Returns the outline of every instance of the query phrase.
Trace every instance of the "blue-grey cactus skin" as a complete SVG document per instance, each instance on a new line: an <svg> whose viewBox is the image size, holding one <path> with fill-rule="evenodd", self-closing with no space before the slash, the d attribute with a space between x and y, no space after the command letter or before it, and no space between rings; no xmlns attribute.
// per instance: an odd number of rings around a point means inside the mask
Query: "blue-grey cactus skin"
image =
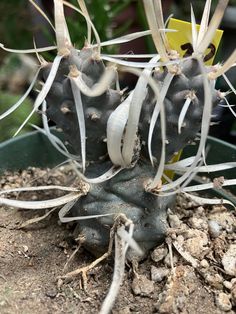
<svg viewBox="0 0 236 314"><path fill-rule="evenodd" d="M47 104L47 117L56 123L57 127L62 129L66 139L70 146L70 150L80 156L80 135L77 115L72 91L68 75L70 71L70 66L75 65L82 74L83 79L90 88L96 83L102 75L105 68L102 60L98 60L93 58L91 49L85 48L78 54L74 49L71 54L62 60L57 74L49 93L46 98ZM96 162L103 158L107 153L107 146L105 142L106 138L106 127L108 118L111 113L120 103L120 93L113 89L109 89L104 93L97 97L88 97L82 94L83 107L85 116L86 132L86 150L87 160L91 162ZM48 66L42 69L41 77L45 81L51 68L51 63Z"/></svg>
<svg viewBox="0 0 236 314"><path fill-rule="evenodd" d="M164 107L166 119L166 162L170 161L170 159L188 144L192 142L201 128L201 124L204 104L204 93L203 78L198 61L194 59L183 60L181 64L181 72L179 75L175 75L170 85L164 101ZM151 117L156 102L152 91L150 89L142 106L142 109L139 130L142 143L145 143L142 148L142 154L148 158L148 149L147 145L149 128ZM160 122L160 118L159 116L154 129L152 143L152 153L158 163L160 159L160 155L162 143ZM194 92L195 96L196 96L192 101L186 114L180 135L178 132L178 122L179 116L184 104L187 95ZM159 86L162 85L167 73L167 71L154 73L153 77ZM212 87L212 94L213 106L217 105L220 101L217 90Z"/></svg>
<svg viewBox="0 0 236 314"><path fill-rule="evenodd" d="M144 253L164 241L168 227L167 218L167 208L172 208L175 202L175 196L156 196L150 193L146 192L144 188L149 179L155 175L155 169L148 164L140 161L134 168L126 169L122 171L110 180L99 184L92 184L88 195L81 197L72 210L73 216L81 216L105 214L115 214L113 215L79 222L76 232L83 235L85 238L84 246L90 251L97 255L102 253L107 250L109 239L109 235L110 229L114 223L114 218L121 214L125 214L127 218L132 220L134 224L134 233L133 237L140 246ZM94 174L94 168L88 170Z"/></svg>

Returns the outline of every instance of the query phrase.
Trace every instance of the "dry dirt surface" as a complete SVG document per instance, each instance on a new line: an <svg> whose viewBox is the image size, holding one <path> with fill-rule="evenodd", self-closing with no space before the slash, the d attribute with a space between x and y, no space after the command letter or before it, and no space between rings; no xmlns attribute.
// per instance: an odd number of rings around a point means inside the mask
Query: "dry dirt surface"
<svg viewBox="0 0 236 314"><path fill-rule="evenodd" d="M180 199L179 204L173 212L169 212L169 220L170 228L166 242L152 251L147 258L138 265L135 270L128 262L124 281L112 312L113 314L142 313L193 313L202 314L235 313L236 307L236 222L235 211L222 206L208 207L195 207L185 200ZM58 219L57 212L54 212L42 221L21 228L22 224L30 219L44 215L46 211L34 210L19 210L11 208L0 207L0 313L4 314L65 313L98 313L102 302L105 297L111 282L113 271L113 258L111 257L94 268L88 273L86 287L80 275L68 281L59 279L64 273L89 264L95 259L92 255L81 248L74 257L70 258L77 248L78 244L73 236L74 225L62 225ZM0 178L0 186L2 190L12 187L53 184L71 184L68 180L71 176L62 169L58 170L46 170L30 168L19 173L7 173ZM12 194L11 197L38 200L51 197L50 192Z"/></svg>

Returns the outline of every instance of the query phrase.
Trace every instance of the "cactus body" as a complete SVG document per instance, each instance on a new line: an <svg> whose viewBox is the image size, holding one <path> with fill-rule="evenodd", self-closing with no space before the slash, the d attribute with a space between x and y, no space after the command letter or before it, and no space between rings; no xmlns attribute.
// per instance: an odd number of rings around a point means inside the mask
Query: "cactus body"
<svg viewBox="0 0 236 314"><path fill-rule="evenodd" d="M85 220L79 222L76 229L77 233L84 235L85 239L84 246L96 255L106 250L109 240L109 232L116 216L121 213L125 215L134 222L134 238L145 252L164 240L168 226L166 218L168 208L173 207L175 196L157 196L145 191L145 182L155 176L155 170L148 162L148 152L147 141L150 121L156 101L153 91L148 86L146 98L143 103L139 126L137 134L142 144L141 153L136 156L139 160L133 168L125 169L107 182L98 184L91 184L89 194L81 198L72 209L72 215L77 216L112 214L101 218ZM204 92L202 75L197 60L183 60L179 73L174 76L164 100L164 106L166 118L166 162L170 160L172 156L194 139L200 129L204 104ZM74 98L71 88L70 81L67 76L70 70L70 66L75 64L83 75L83 79L90 88L99 81L105 68L101 60L97 60L93 58L91 49L85 48L78 54L73 49L71 54L63 60L51 89L46 99L48 105L47 116L51 119L63 130L66 139L72 147L74 152L80 155L80 136ZM103 156L107 155L107 149L105 141L107 121L110 115L121 102L120 93L109 88L105 93L97 97L89 97L82 94L82 100L85 114L86 134L86 145L87 159L90 163L85 173L90 177L96 177L111 166L108 156L104 160ZM159 162L162 143L161 135L160 118L158 118L154 129L152 143L152 153L157 163ZM190 95L192 96L192 101L185 117L181 133L178 132L178 119L186 98ZM160 89L167 74L166 68L161 72L153 71L153 77ZM217 91L212 87L213 100L215 105L219 100ZM50 66L43 69L42 76L46 79ZM99 167L95 166L99 162Z"/></svg>
<svg viewBox="0 0 236 314"><path fill-rule="evenodd" d="M134 224L134 232L133 237L143 250L145 252L163 241L165 237L168 226L167 219L167 208L172 207L175 200L175 196L167 197L158 197L144 190L144 186L150 177L154 176L154 169L148 164L140 161L134 168L123 170L112 179L103 183L91 185L89 194L81 198L72 209L73 216L82 216L104 214L115 214L91 220L82 220L78 225L76 232L83 235L85 238L84 246L95 254L101 253L107 250L109 239L109 231L114 223L114 218L120 214L125 214L127 218L132 220ZM94 174L96 172L95 167L88 170Z"/></svg>

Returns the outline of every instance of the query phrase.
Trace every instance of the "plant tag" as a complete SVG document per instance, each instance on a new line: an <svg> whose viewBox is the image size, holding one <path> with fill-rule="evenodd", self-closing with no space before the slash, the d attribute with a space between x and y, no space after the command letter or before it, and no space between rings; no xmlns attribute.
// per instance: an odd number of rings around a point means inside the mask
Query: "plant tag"
<svg viewBox="0 0 236 314"><path fill-rule="evenodd" d="M192 28L191 23L182 20L171 18L168 24L168 29L178 30L175 32L167 32L167 36L171 49L176 50L180 55L180 56L184 57L192 55L193 51L192 42ZM217 30L213 39L211 43L205 53L204 60L206 65L212 65L215 56L221 40L223 34L223 30ZM197 31L199 31L200 25L196 25Z"/></svg>

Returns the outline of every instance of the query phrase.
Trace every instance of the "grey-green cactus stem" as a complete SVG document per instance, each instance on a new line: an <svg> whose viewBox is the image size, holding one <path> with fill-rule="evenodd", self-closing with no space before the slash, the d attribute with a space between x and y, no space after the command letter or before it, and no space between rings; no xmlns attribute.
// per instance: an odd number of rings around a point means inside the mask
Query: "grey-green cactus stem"
<svg viewBox="0 0 236 314"><path fill-rule="evenodd" d="M82 73L82 77L85 82L90 88L96 84L104 72L105 67L102 60L93 57L93 51L89 48L84 48L79 54L73 49L70 55L62 60L57 74L51 89L46 99L47 103L47 117L56 123L57 126L62 129L66 139L71 146L70 150L80 156L80 135L74 100L70 81L68 77L71 66L76 65L77 69ZM89 97L82 94L82 101L85 115L86 135L86 152L88 161L98 161L104 157L107 153L106 140L106 127L108 118L111 112L117 107L120 102L120 92L110 88L105 91L102 95L95 97ZM50 63L47 67L43 68L41 75L42 79L45 80L50 70Z"/></svg>
<svg viewBox="0 0 236 314"><path fill-rule="evenodd" d="M189 143L194 140L201 127L202 116L204 104L204 96L203 77L197 60L193 59L186 59L181 62L180 67L180 72L175 75L171 83L164 101L164 107L166 115L166 162L170 161L174 154L185 147ZM144 143L142 150L143 155L148 158L148 149L147 144L148 134L151 117L156 101L152 91L150 89L143 104L139 128L139 131L142 143ZM158 119L154 129L152 141L152 153L158 163L160 156L162 142L160 126L160 119ZM186 114L183 125L179 135L178 128L178 122L180 113L187 97L190 97L192 101ZM167 70L155 72L153 76L159 86L161 87L167 74ZM213 107L220 101L217 90L212 87L212 91Z"/></svg>
<svg viewBox="0 0 236 314"><path fill-rule="evenodd" d="M134 232L133 236L144 252L145 253L158 244L164 241L168 227L167 218L167 209L174 206L175 199L174 195L166 197L162 196L158 197L144 190L144 186L150 177L154 176L155 170L151 165L140 161L133 169L126 169L122 171L112 179L103 183L91 185L89 194L81 198L72 209L73 216L83 216L101 214L114 214L109 216L105 216L101 218L85 220L80 221L76 230L76 236L83 235L85 239L84 246L95 255L99 255L107 250L109 241L110 229L114 223L114 218L121 213L126 215L127 218L132 220L134 224ZM95 166L87 171L94 174L97 172ZM130 258L133 258L131 253Z"/></svg>

